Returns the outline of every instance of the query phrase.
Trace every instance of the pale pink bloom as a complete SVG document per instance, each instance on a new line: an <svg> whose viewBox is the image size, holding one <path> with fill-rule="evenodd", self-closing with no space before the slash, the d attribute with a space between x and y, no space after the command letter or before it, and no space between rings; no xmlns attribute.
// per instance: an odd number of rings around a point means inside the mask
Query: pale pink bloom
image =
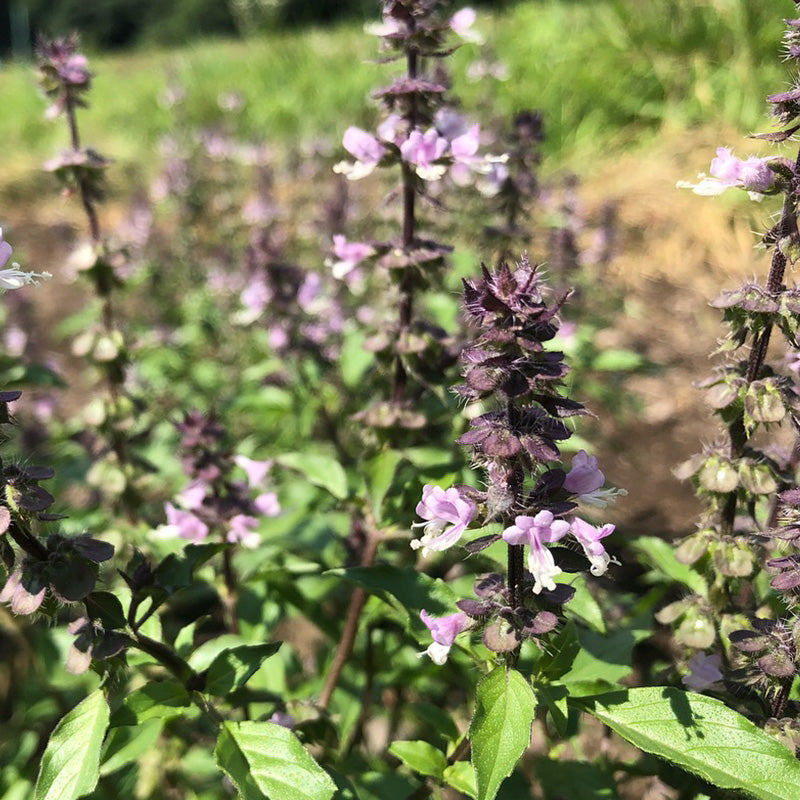
<svg viewBox="0 0 800 800"><path fill-rule="evenodd" d="M563 571L556 565L552 555L545 544L557 541L564 537L570 530L570 524L563 520L556 520L550 511L542 510L534 517L521 515L515 518L515 525L508 528L503 532L502 537L510 545L529 545L528 568L535 580L533 593L538 594L545 588L551 591L555 589L554 577Z"/></svg>
<svg viewBox="0 0 800 800"><path fill-rule="evenodd" d="M452 139L450 147L451 155L455 161L471 164L479 148L479 142L480 128L479 124L474 124L462 134Z"/></svg>
<svg viewBox="0 0 800 800"><path fill-rule="evenodd" d="M480 142L480 126L476 124L468 128L462 133L451 140L450 145L450 152L453 162L450 169L450 177L456 185L464 186L473 182L475 174L487 175L492 171L493 157L489 156L485 157L477 155Z"/></svg>
<svg viewBox="0 0 800 800"><path fill-rule="evenodd" d="M404 138L401 132L401 130L406 124L402 116L397 114L391 114L378 126L377 133L381 140L400 146Z"/></svg>
<svg viewBox="0 0 800 800"><path fill-rule="evenodd" d="M188 510L192 511L201 507L206 496L208 487L201 481L197 481L192 483L183 490L178 497L183 507Z"/></svg>
<svg viewBox="0 0 800 800"><path fill-rule="evenodd" d="M5 330L3 336L3 344L8 355L19 357L24 353L28 340L27 334L19 327L15 325L10 325Z"/></svg>
<svg viewBox="0 0 800 800"><path fill-rule="evenodd" d="M509 170L506 163L507 159L506 155L502 156L487 156L485 159L485 170L480 174L476 183L476 187L481 194L486 197L494 197L502 188L509 176Z"/></svg>
<svg viewBox="0 0 800 800"><path fill-rule="evenodd" d="M717 654L706 655L700 651L690 659L688 664L690 672L682 678L683 684L692 691L701 692L711 688L713 684L722 679L723 675L721 671L721 656Z"/></svg>
<svg viewBox="0 0 800 800"><path fill-rule="evenodd" d="M160 529L160 536L178 536L188 540L193 543L200 543L207 538L209 531L208 526L191 512L179 509L168 502L164 505L168 524Z"/></svg>
<svg viewBox="0 0 800 800"><path fill-rule="evenodd" d="M60 76L66 82L79 85L86 84L91 76L88 69L88 61L85 55L79 53L75 53L62 61L58 64L58 71Z"/></svg>
<svg viewBox="0 0 800 800"><path fill-rule="evenodd" d="M3 240L2 229L0 227L0 269L4 268L8 262L13 252L13 250L10 244Z"/></svg>
<svg viewBox="0 0 800 800"><path fill-rule="evenodd" d="M277 325L270 327L268 334L268 345L274 350L278 351L288 346L289 342L289 335L287 330L283 327Z"/></svg>
<svg viewBox="0 0 800 800"><path fill-rule="evenodd" d="M228 542L234 543L238 542L247 548L255 548L260 544L261 538L256 530L258 526L259 522L257 518L242 514L233 517L229 522L229 528L226 538Z"/></svg>
<svg viewBox="0 0 800 800"><path fill-rule="evenodd" d="M10 575L0 594L0 602L10 602L13 613L20 615L25 615L33 613L38 610L45 596L46 588L42 587L36 594L30 593L22 583L22 573L20 569L16 569Z"/></svg>
<svg viewBox="0 0 800 800"><path fill-rule="evenodd" d="M411 542L411 548L416 549L423 548L423 556L429 551L442 551L456 544L477 513L477 505L471 500L462 496L458 489L452 487L446 490L436 486L424 485L421 501L417 504L416 513L427 522L415 523L411 527L423 527L423 537Z"/></svg>
<svg viewBox="0 0 800 800"><path fill-rule="evenodd" d="M296 723L295 718L287 712L275 711L267 721L286 728L293 728Z"/></svg>
<svg viewBox="0 0 800 800"><path fill-rule="evenodd" d="M415 166L415 171L420 178L432 181L440 179L446 173L446 165L434 163L443 157L449 146L448 140L440 136L436 128L431 128L424 133L414 129L400 147L402 159Z"/></svg>
<svg viewBox="0 0 800 800"><path fill-rule="evenodd" d="M343 139L343 146L356 160L355 164L347 162L341 162L334 167L335 172L343 174L350 180L355 180L365 177L371 173L386 153L386 149L375 136L359 128L351 125L345 132Z"/></svg>
<svg viewBox="0 0 800 800"><path fill-rule="evenodd" d="M477 17L476 12L470 7L465 7L454 14L450 20L450 28L465 41L481 44L484 38L476 31L472 29Z"/></svg>
<svg viewBox="0 0 800 800"><path fill-rule="evenodd" d="M368 23L364 25L364 32L381 37L395 36L403 32L403 27L400 21L394 17L389 15L384 15L382 23Z"/></svg>
<svg viewBox="0 0 800 800"><path fill-rule="evenodd" d="M67 656L65 666L66 671L72 674L79 675L85 673L89 668L91 664L93 645L90 644L85 650L81 650L73 643L70 647ZM91 622L85 615L69 623L67 627L68 632L73 635L80 635L93 627Z"/></svg>
<svg viewBox="0 0 800 800"><path fill-rule="evenodd" d="M274 517L280 515L281 509L276 493L272 492L266 492L258 495L253 501L256 509L263 515L269 517Z"/></svg>
<svg viewBox="0 0 800 800"><path fill-rule="evenodd" d="M601 488L605 480L604 474L598 467L596 458L589 455L582 449L573 457L572 468L566 477L563 487L577 495L576 500L583 505L598 508L604 508L615 501L617 496L627 494L624 490L612 488L606 489Z"/></svg>
<svg viewBox="0 0 800 800"><path fill-rule="evenodd" d="M240 294L240 302L242 303L243 309L235 315L235 321L239 324L246 325L250 324L259 318L262 314L272 298L272 292L263 279L256 277L247 284Z"/></svg>
<svg viewBox="0 0 800 800"><path fill-rule="evenodd" d="M337 260L329 262L332 269L332 276L337 279L343 279L360 265L363 260L371 256L376 252L374 248L366 243L356 242L348 242L345 236L338 234L333 237L334 246L333 251Z"/></svg>
<svg viewBox="0 0 800 800"><path fill-rule="evenodd" d="M753 200L761 200L764 194L774 188L776 175L769 167L769 158L750 157L744 161L734 156L730 148L720 146L716 151L716 157L712 160L710 169L711 177L701 174L699 184L682 181L678 183L678 188L690 188L697 194L711 196L720 194L729 188L744 188Z"/></svg>
<svg viewBox="0 0 800 800"><path fill-rule="evenodd" d="M433 642L422 655L427 654L435 664L442 665L446 662L451 648L455 640L456 636L468 628L471 620L463 613L459 612L440 618L433 618L423 609L420 613L421 619L431 632Z"/></svg>
<svg viewBox="0 0 800 800"><path fill-rule="evenodd" d="M434 123L436 128L440 134L449 140L452 140L466 133L470 128L469 120L463 115L448 106L446 106L437 110L434 116Z"/></svg>
<svg viewBox="0 0 800 800"><path fill-rule="evenodd" d="M599 528L591 525L576 516L571 523L571 531L582 547L591 564L590 570L593 575L598 576L605 574L612 559L599 541L614 532L615 528L614 524L606 524Z"/></svg>
<svg viewBox="0 0 800 800"><path fill-rule="evenodd" d="M322 283L322 279L319 273L314 271L308 271L305 276L303 282L297 292L297 305L304 311L308 313L314 301L321 296Z"/></svg>
<svg viewBox="0 0 800 800"><path fill-rule="evenodd" d="M567 475L563 484L566 489L574 494L581 495L593 492L604 484L605 480L604 474L598 467L597 458L587 454L585 450L580 450L573 456L571 469Z"/></svg>
<svg viewBox="0 0 800 800"><path fill-rule="evenodd" d="M727 186L735 186L741 179L742 161L734 156L730 148L720 147L716 149L717 156L712 160L710 169L711 175Z"/></svg>
<svg viewBox="0 0 800 800"><path fill-rule="evenodd" d="M256 488L261 486L273 465L273 460L266 460L262 461L254 460L242 455L237 455L234 459L235 463L246 472L249 487Z"/></svg>

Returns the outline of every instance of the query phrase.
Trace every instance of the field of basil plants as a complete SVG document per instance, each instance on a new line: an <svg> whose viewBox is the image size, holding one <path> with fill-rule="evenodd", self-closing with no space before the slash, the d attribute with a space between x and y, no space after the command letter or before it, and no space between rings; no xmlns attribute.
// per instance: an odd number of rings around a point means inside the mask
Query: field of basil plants
<svg viewBox="0 0 800 800"><path fill-rule="evenodd" d="M800 11L792 1L755 11L744 1L664 0L660 13L679 21L687 54L722 22L773 55L763 66L743 44L729 64L685 55L660 73L665 45L625 1L524 3L485 26L482 13L441 0L382 0L364 31L312 32L309 49L344 53L308 78L289 57L295 115L262 134L246 79L211 92L174 65L160 73L156 111L111 114L128 86L121 61L95 101L102 74L75 35L38 39L34 62L0 74L6 103L6 174L0 194L0 474L0 800L459 800L800 800L800 290L797 286L800 98ZM568 39L567 17L597 13L595 29L639 65L618 78L629 103L604 103L589 64L561 114L514 89L527 67L556 81L569 70L519 44L529 33L509 20L545 17ZM643 140L661 167L638 171L622 140ZM678 62L692 65L692 100L673 106L670 92L687 93ZM563 52L608 65L609 53L564 43ZM725 92L760 90L757 73L774 81L765 94L732 103ZM29 169L31 153L57 142L42 168ZM104 125L110 142L130 141L123 154L104 150ZM608 135L613 106L628 127ZM373 81L366 99L350 65ZM326 95L330 107L313 119L313 103ZM294 40L274 38L275 52L290 52ZM629 90L638 82L642 103L634 112ZM598 99L595 123L580 98ZM759 123L750 139L736 128Z"/></svg>

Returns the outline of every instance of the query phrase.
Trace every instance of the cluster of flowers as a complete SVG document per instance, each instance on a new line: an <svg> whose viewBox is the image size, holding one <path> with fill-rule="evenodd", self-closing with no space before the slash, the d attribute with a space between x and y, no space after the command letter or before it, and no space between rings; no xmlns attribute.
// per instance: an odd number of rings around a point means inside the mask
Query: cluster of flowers
<svg viewBox="0 0 800 800"><path fill-rule="evenodd" d="M418 75L418 55L438 59L452 51L444 47L447 36L453 31L466 41L480 41L473 29L476 15L472 8L464 8L448 19L440 19L433 0L388 0L384 3L383 24L369 26L368 31L382 37L384 49L397 57L407 57L408 73L376 93L389 112L374 134L352 125L343 135L343 146L355 161L342 161L333 169L351 180L358 180L371 174L376 168L400 164L406 172L406 180L416 179L422 182L436 182L448 175L455 184L463 186L476 182L478 189L486 195L496 194L508 176L507 155L479 155L480 127L448 107L440 107L447 87L441 70L431 77ZM338 234L334 239L333 258L328 261L336 278L348 278L365 259L390 249L389 245L350 242Z"/></svg>
<svg viewBox="0 0 800 800"><path fill-rule="evenodd" d="M606 479L595 458L582 450L573 457L570 471L562 470L557 442L572 435L560 418L585 412L581 404L560 395L558 387L567 370L562 353L544 350L543 343L556 335L558 305L550 308L542 298L539 273L525 259L513 270L504 263L493 273L484 268L484 281L464 283L467 312L482 325L481 339L462 353L466 381L455 390L469 401L481 401L494 394L501 408L473 418L470 430L457 441L472 448L475 462L487 469L488 487L484 493L466 485L448 488L426 485L416 511L422 518L423 535L410 545L423 551L441 551L456 545L475 520L481 528L494 521L503 524L502 534L481 537L466 546L473 553L501 539L506 542L519 566L509 568L507 588L499 575L475 585L479 601L460 601L459 612L438 620L423 612L422 619L431 631L435 642L427 652L438 663L443 663L457 634L496 615L510 625L510 636L501 644L493 633L483 637L488 647L499 652L517 647L522 637L547 633L558 621L549 609L569 600L573 590L555 582L555 577L574 566L557 564L551 546L571 533L582 549L592 575L603 576L612 560L601 541L614 532L614 525L595 526L576 516L565 519L579 504L603 508L619 494L619 490L603 488ZM528 546L527 577L522 573L522 547ZM548 607L535 611L529 604L540 597Z"/></svg>
<svg viewBox="0 0 800 800"><path fill-rule="evenodd" d="M163 537L177 536L194 543L205 541L212 531L220 533L225 541L249 548L257 547L261 540L258 530L261 517L276 517L281 511L276 493L265 490L266 479L272 465L272 461L257 461L241 455L235 455L224 445L225 429L212 415L206 416L197 410L186 414L177 427L182 436L180 446L183 468L190 481L177 498L178 505L168 502L165 506L167 524L157 529L157 535ZM233 475L235 468L242 470L247 480L236 479Z"/></svg>
<svg viewBox="0 0 800 800"><path fill-rule="evenodd" d="M707 589L668 605L655 616L663 623L676 625L675 640L694 652L684 684L698 691L715 688L721 680L740 697L746 695L762 705L765 727L778 730L790 746L800 752L800 727L791 689L800 668L797 590L800 585L800 558L797 553L800 525L800 490L796 489L797 447L792 454L759 434L788 421L796 434L800 412L796 377L773 367L765 361L773 329L780 330L793 353L798 349L800 290L785 280L789 260L793 261L800 245L797 222L800 157L736 158L729 148L720 147L711 165L711 178L702 177L700 184L684 184L700 194L715 195L731 187L746 190L755 200L769 194L785 196L780 220L764 234L763 243L772 250L770 270L764 286L752 279L737 289L723 292L711 305L724 310L724 319L729 328L727 342L718 350L729 355L710 378L699 384L726 430L726 439L711 444L676 471L679 477L692 478L705 505L698 531L682 541L675 555L702 574ZM800 129L800 80L788 90L767 98L784 130L754 137L773 142L785 142ZM785 42L789 59L800 61L800 19L786 20ZM757 579L761 563L774 574L768 585L780 596L764 591L765 582ZM746 346L750 347L744 358L729 357ZM750 616L750 628L741 629L743 616ZM794 370L791 356L783 365Z"/></svg>
<svg viewBox="0 0 800 800"><path fill-rule="evenodd" d="M81 148L75 117L75 108L89 106L85 97L91 86L91 77L86 56L78 51L79 40L76 34L67 38L59 38L52 40L40 39L36 49L39 84L43 92L52 102L46 113L47 119L53 119L62 114L66 115L70 127L71 149L49 160L44 166L45 170L53 172L68 192L78 188L84 197L93 202L103 199L104 193L104 172L111 162L91 148Z"/></svg>

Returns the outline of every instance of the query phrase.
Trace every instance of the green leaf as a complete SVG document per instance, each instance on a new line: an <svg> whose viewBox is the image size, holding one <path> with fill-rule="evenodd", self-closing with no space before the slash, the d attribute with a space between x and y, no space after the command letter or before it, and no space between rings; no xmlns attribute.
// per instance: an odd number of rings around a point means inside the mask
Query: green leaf
<svg viewBox="0 0 800 800"><path fill-rule="evenodd" d="M366 338L362 331L357 330L345 336L342 346L341 355L338 361L343 381L348 388L356 388L375 359L375 354L363 346Z"/></svg>
<svg viewBox="0 0 800 800"><path fill-rule="evenodd" d="M138 760L143 754L153 749L158 741L164 721L163 719L152 718L141 724L115 727L110 730L105 744L102 762L100 768L100 774L104 776Z"/></svg>
<svg viewBox="0 0 800 800"><path fill-rule="evenodd" d="M2 795L2 800L29 800L33 786L28 780L20 778Z"/></svg>
<svg viewBox="0 0 800 800"><path fill-rule="evenodd" d="M537 781L541 783L545 797L555 797L578 798L582 800L618 800L614 777L593 764L577 761L570 761L567 767L561 762L554 759L538 757L535 761L534 771Z"/></svg>
<svg viewBox="0 0 800 800"><path fill-rule="evenodd" d="M528 682L516 671L498 667L481 679L476 689L476 710L470 726L469 736L472 746L472 761L476 776L478 800L493 800L502 782L513 770L520 757L530 743L531 729L536 703L534 694Z"/></svg>
<svg viewBox="0 0 800 800"><path fill-rule="evenodd" d="M105 630L110 630L123 628L127 625L121 601L113 594L105 591L96 591L89 594L84 600L88 616L93 620L99 620Z"/></svg>
<svg viewBox="0 0 800 800"><path fill-rule="evenodd" d="M747 792L760 800L783 800L797 796L800 783L800 762L778 741L761 730L743 716L716 699L670 687L653 687L614 692L574 701L630 742L646 752L652 753L699 776L716 787Z"/></svg>
<svg viewBox="0 0 800 800"><path fill-rule="evenodd" d="M703 577L689 566L678 561L675 556L675 549L670 543L659 538L642 536L633 541L633 546L643 557L646 562L656 570L656 577L660 580L667 579L682 583L701 596L706 596L708 588Z"/></svg>
<svg viewBox="0 0 800 800"><path fill-rule="evenodd" d="M336 575L356 583L377 596L397 610L410 624L412 630L429 640L430 633L419 617L419 612L424 609L433 616L452 612L457 598L451 588L440 579L433 579L409 567L399 568L386 565L379 565L371 567L340 568L327 571L324 575Z"/></svg>
<svg viewBox="0 0 800 800"><path fill-rule="evenodd" d="M172 553L165 557L156 569L154 577L156 585L169 594L173 593L192 584L194 579L194 571L213 556L225 549L226 545L221 543L206 543L202 544L188 544L181 553Z"/></svg>
<svg viewBox="0 0 800 800"><path fill-rule="evenodd" d="M567 699L569 693L567 688L561 683L539 683L535 684L535 693L538 700L546 706L553 724L560 737L565 737L567 733L569 711Z"/></svg>
<svg viewBox="0 0 800 800"><path fill-rule="evenodd" d="M606 629L604 613L585 582L574 582L573 575L565 574L557 577L564 579L556 581L571 585L575 590L575 594L566 606L566 613L568 617L577 617L600 633L605 633Z"/></svg>
<svg viewBox="0 0 800 800"><path fill-rule="evenodd" d="M223 634L215 638L211 639L204 642L193 651L188 658L188 663L197 673L209 668L216 658L225 651L248 644L241 635L235 634Z"/></svg>
<svg viewBox="0 0 800 800"><path fill-rule="evenodd" d="M244 686L265 660L276 653L283 642L271 642L257 645L244 645L225 650L217 655L209 667L206 682L205 691L216 696L224 696Z"/></svg>
<svg viewBox="0 0 800 800"><path fill-rule="evenodd" d="M382 510L383 502L391 486L399 465L404 458L402 454L394 450L389 449L380 453L367 463L365 472L369 495L372 502L373 512L378 522L382 520Z"/></svg>
<svg viewBox="0 0 800 800"><path fill-rule="evenodd" d="M92 693L62 718L52 733L43 756L33 795L33 800L74 800L87 794L95 788L99 777L100 750L109 721L109 709L102 691L98 689Z"/></svg>
<svg viewBox="0 0 800 800"><path fill-rule="evenodd" d="M306 477L309 482L328 491L338 499L345 499L348 495L347 476L340 463L331 457L320 454L304 453L285 453L276 458L276 462L283 466L297 471Z"/></svg>
<svg viewBox="0 0 800 800"><path fill-rule="evenodd" d="M601 680L613 685L632 672L632 652L635 645L650 636L651 632L647 630L621 630L602 636L591 631L578 631L580 647L569 671L559 678L565 684L577 683Z"/></svg>
<svg viewBox="0 0 800 800"><path fill-rule="evenodd" d="M644 365L645 361L641 355L631 350L610 348L602 351L592 361L591 367L596 370L607 371L632 371L638 369Z"/></svg>
<svg viewBox="0 0 800 800"><path fill-rule="evenodd" d="M225 721L222 726L215 751L218 765L228 776L237 788L243 800L263 800L263 794L271 800L330 800L336 789L335 785L329 775L318 765L292 732L286 728L269 722L238 722Z"/></svg>
<svg viewBox="0 0 800 800"><path fill-rule="evenodd" d="M394 741L388 750L413 770L424 775L441 779L445 768L447 764L445 755L439 750L428 742L418 740L414 741Z"/></svg>
<svg viewBox="0 0 800 800"><path fill-rule="evenodd" d="M443 782L471 798L477 798L477 791L475 779L475 773L470 763L465 761L459 761L448 767L444 770L443 777Z"/></svg>
<svg viewBox="0 0 800 800"><path fill-rule="evenodd" d="M538 663L539 672L551 681L560 679L562 675L568 672L580 650L580 646L576 625L569 620L558 633Z"/></svg>
<svg viewBox="0 0 800 800"><path fill-rule="evenodd" d="M153 718L162 718L181 714L180 709L189 706L190 698L186 689L178 681L168 680L148 683L128 695L121 706L111 715L111 727L141 724Z"/></svg>

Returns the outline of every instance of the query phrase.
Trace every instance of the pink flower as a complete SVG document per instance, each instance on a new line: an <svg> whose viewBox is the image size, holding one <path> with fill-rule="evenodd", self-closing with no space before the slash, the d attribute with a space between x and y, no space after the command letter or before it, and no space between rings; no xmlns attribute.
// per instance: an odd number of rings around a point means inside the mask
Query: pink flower
<svg viewBox="0 0 800 800"><path fill-rule="evenodd" d="M35 593L28 590L23 583L22 571L18 568L12 572L0 593L0 602L10 602L13 613L20 615L25 615L33 613L39 609L44 598L46 590L44 586Z"/></svg>
<svg viewBox="0 0 800 800"><path fill-rule="evenodd" d="M207 538L209 531L208 526L191 512L179 509L167 502L165 506L167 525L162 527L160 534L166 536L173 535L186 539L193 543L200 543Z"/></svg>
<svg viewBox="0 0 800 800"><path fill-rule="evenodd" d="M350 180L355 180L365 177L371 173L386 153L386 149L377 138L362 129L352 126L345 131L343 138L343 144L346 150L356 159L356 163L341 162L334 167L334 171L343 174Z"/></svg>
<svg viewBox="0 0 800 800"><path fill-rule="evenodd" d="M477 17L476 12L470 7L465 7L454 14L450 20L450 28L465 41L481 44L484 40L480 34L472 29Z"/></svg>
<svg viewBox="0 0 800 800"><path fill-rule="evenodd" d="M267 721L280 726L291 729L296 723L295 718L287 712L279 711L275 711Z"/></svg>
<svg viewBox="0 0 800 800"><path fill-rule="evenodd" d="M717 149L717 157L712 160L710 169L711 175L719 180L726 188L740 186L751 192L762 193L770 190L774 184L775 174L768 166L769 159L763 158L751 157L743 161L734 156L729 148L721 147Z"/></svg>
<svg viewBox="0 0 800 800"><path fill-rule="evenodd" d="M440 618L433 618L423 609L420 613L421 619L431 632L433 642L422 655L427 654L436 665L443 665L446 661L456 636L468 628L471 620L463 613L459 612Z"/></svg>
<svg viewBox="0 0 800 800"><path fill-rule="evenodd" d="M697 194L712 196L720 194L729 188L742 188L749 192L752 199L761 200L764 193L771 191L774 187L776 175L769 167L770 158L750 157L744 161L734 156L730 148L720 146L716 151L716 157L712 160L710 169L711 177L700 174L700 181L697 185L682 181L678 183L678 188L690 188Z"/></svg>
<svg viewBox="0 0 800 800"><path fill-rule="evenodd" d="M13 252L12 246L3 240L2 229L0 227L0 269L4 268L8 262Z"/></svg>
<svg viewBox="0 0 800 800"><path fill-rule="evenodd" d="M90 74L88 68L88 61L85 55L79 53L75 53L64 60L59 66L59 74L65 82L79 85L89 82Z"/></svg>
<svg viewBox="0 0 800 800"><path fill-rule="evenodd" d="M443 165L434 163L443 157L449 146L448 140L440 136L436 128L431 128L424 133L418 130L413 130L400 148L402 158L407 162L415 166L416 173L424 180L439 180L444 174L447 168Z"/></svg>
<svg viewBox="0 0 800 800"><path fill-rule="evenodd" d="M364 32L381 37L392 37L402 33L404 29L400 21L391 15L384 14L382 23L368 23L364 25Z"/></svg>
<svg viewBox="0 0 800 800"><path fill-rule="evenodd" d="M375 249L366 243L354 242L348 242L344 235L338 234L333 237L334 245L333 250L337 261L331 263L333 277L337 279L342 279L354 270L362 261L375 253Z"/></svg>
<svg viewBox="0 0 800 800"><path fill-rule="evenodd" d="M322 294L322 278L318 272L308 271L305 276L296 296L298 306L306 313L310 313L312 305Z"/></svg>
<svg viewBox="0 0 800 800"><path fill-rule="evenodd" d="M239 542L245 547L250 548L256 548L260 543L261 539L260 535L256 532L259 522L257 518L243 514L239 514L231 518L229 522L229 528L226 538L228 542L234 543Z"/></svg>
<svg viewBox="0 0 800 800"><path fill-rule="evenodd" d="M479 145L480 128L479 124L475 124L466 131L452 140L450 147L453 158L456 162L471 163L477 152Z"/></svg>
<svg viewBox="0 0 800 800"><path fill-rule="evenodd" d="M576 516L571 523L571 531L583 548L584 552L591 564L590 570L593 575L598 576L605 574L612 559L599 541L614 532L615 528L614 524L606 524L599 528L593 526Z"/></svg>
<svg viewBox="0 0 800 800"><path fill-rule="evenodd" d="M398 146L402 143L403 137L400 132L400 128L406 125L402 116L397 114L391 114L378 126L377 131L378 135L383 141L392 143Z"/></svg>
<svg viewBox="0 0 800 800"><path fill-rule="evenodd" d="M720 669L721 663L721 656L717 654L707 655L701 652L694 655L689 661L690 673L682 678L683 684L692 691L700 692L710 688L715 683L724 677Z"/></svg>
<svg viewBox="0 0 800 800"><path fill-rule="evenodd" d="M486 197L494 197L502 188L509 176L509 170L506 162L508 157L505 155L501 156L487 156L485 160L485 169L480 173L476 186L479 192Z"/></svg>
<svg viewBox="0 0 800 800"><path fill-rule="evenodd" d="M583 505L599 508L604 508L616 500L616 496L627 494L624 490L613 488L605 489L601 488L606 479L603 473L598 467L597 459L588 455L584 450L580 450L573 458L572 467L565 479L564 488L577 495L576 500Z"/></svg>
<svg viewBox="0 0 800 800"><path fill-rule="evenodd" d="M192 483L183 490L178 498L186 509L192 511L201 507L206 496L208 487L201 481L197 481Z"/></svg>
<svg viewBox="0 0 800 800"><path fill-rule="evenodd" d="M508 528L503 532L502 537L509 545L529 545L528 568L534 578L534 593L539 594L544 587L551 591L555 589L554 577L563 571L555 564L552 554L544 545L561 539L570 531L570 524L563 520L555 520L554 515L549 510L542 510L535 517L525 516L516 516L515 525Z"/></svg>
<svg viewBox="0 0 800 800"><path fill-rule="evenodd" d="M238 455L233 459L237 465L244 470L247 476L248 483L251 488L257 488L261 486L272 467L274 462L271 460L260 461L251 459L242 455Z"/></svg>
<svg viewBox="0 0 800 800"><path fill-rule="evenodd" d="M72 674L79 675L84 673L90 668L92 656L94 627L88 617L82 616L68 624L67 629L70 634L79 637L70 647L67 656L65 667L66 671Z"/></svg>
<svg viewBox="0 0 800 800"><path fill-rule="evenodd" d="M564 487L569 491L578 495L588 494L603 486L605 479L604 475L598 467L597 459L588 455L585 450L579 450L572 459L572 467L564 482Z"/></svg>
<svg viewBox="0 0 800 800"><path fill-rule="evenodd" d="M422 538L411 541L411 548L416 549L423 548L423 555L430 551L442 551L456 544L461 536L477 513L476 504L471 500L462 496L458 489L452 487L446 490L437 486L425 485L421 499L416 508L416 513L427 522L415 523L412 527L423 527L424 531Z"/></svg>
<svg viewBox="0 0 800 800"><path fill-rule="evenodd" d="M269 517L274 517L280 515L281 509L276 493L272 492L266 492L257 496L253 502L256 509L263 515Z"/></svg>

